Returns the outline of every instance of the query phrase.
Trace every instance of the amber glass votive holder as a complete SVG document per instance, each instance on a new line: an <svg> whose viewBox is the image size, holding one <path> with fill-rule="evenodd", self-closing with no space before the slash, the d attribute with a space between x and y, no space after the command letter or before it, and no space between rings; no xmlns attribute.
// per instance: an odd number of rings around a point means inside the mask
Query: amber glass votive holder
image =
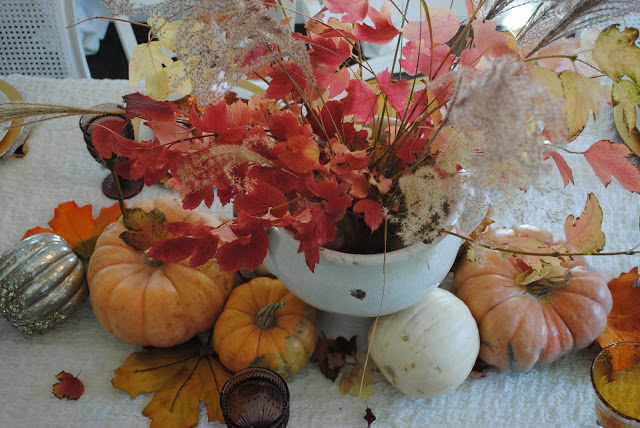
<svg viewBox="0 0 640 428"><path fill-rule="evenodd" d="M640 428L640 342L617 342L603 348L593 361L591 369L591 381L595 396L595 407L598 424L606 428L618 428L627 427Z"/></svg>
<svg viewBox="0 0 640 428"><path fill-rule="evenodd" d="M144 184L143 179L135 180L128 180L118 176L113 170L117 164L126 160L126 158L113 155L109 158L104 158L100 157L92 142L92 134L94 129L102 123L109 121L120 121L124 122L124 126L121 135L126 138L130 139L134 138L134 129L131 122L124 113L120 114L112 113L119 110L117 104L106 103L91 107L95 110L105 110L104 114L99 113L80 116L79 126L83 134L83 138L88 150L92 157L110 171L111 174L104 179L102 185L102 190L105 195L112 199L118 199L118 194L117 187L120 187L124 199L130 198L140 192Z"/></svg>
<svg viewBox="0 0 640 428"><path fill-rule="evenodd" d="M225 423L232 428L283 428L287 426L289 415L289 405L290 399L288 387L283 378L274 371L264 368L249 368L239 371L230 377L225 383L220 394L220 404Z"/></svg>

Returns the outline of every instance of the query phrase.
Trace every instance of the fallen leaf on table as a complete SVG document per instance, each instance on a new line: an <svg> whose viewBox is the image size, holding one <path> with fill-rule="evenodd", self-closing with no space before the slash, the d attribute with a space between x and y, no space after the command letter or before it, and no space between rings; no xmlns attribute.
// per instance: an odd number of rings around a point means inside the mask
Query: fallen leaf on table
<svg viewBox="0 0 640 428"><path fill-rule="evenodd" d="M344 373L339 383L340 392L344 395L348 393L362 399L370 398L374 390L374 385L372 382L374 365L372 361L368 361L365 368L365 364L366 354L361 354L353 368L348 373Z"/></svg>
<svg viewBox="0 0 640 428"><path fill-rule="evenodd" d="M35 234L45 232L59 234L77 254L81 258L88 260L93 252L97 238L107 226L117 220L121 213L118 202L108 208L103 208L98 216L95 220L92 215L92 205L86 205L79 208L75 201L69 201L59 205L54 211L54 218L48 223L52 229L48 229L40 227L33 228L26 232L22 239L26 238Z"/></svg>
<svg viewBox="0 0 640 428"><path fill-rule="evenodd" d="M60 381L53 385L53 394L60 399L76 400L84 393L84 386L82 381L68 372L62 371L55 376Z"/></svg>
<svg viewBox="0 0 640 428"><path fill-rule="evenodd" d="M364 418L367 422L368 424L368 428L370 428L372 424L376 419L376 418L372 411L368 406L366 409L366 412Z"/></svg>
<svg viewBox="0 0 640 428"><path fill-rule="evenodd" d="M640 342L640 276L637 266L630 271L622 274L618 277L609 281L608 286L611 292L613 299L613 306L611 312L608 317L607 325L604 331L596 340L603 348L612 343L622 341L631 341Z"/></svg>
<svg viewBox="0 0 640 428"><path fill-rule="evenodd" d="M356 356L356 335L349 340L342 337L335 339L327 339L323 332L316 345L314 352L310 358L310 362L318 362L322 373L330 380L335 381L341 369L345 364L345 359L347 355L354 357Z"/></svg>
<svg viewBox="0 0 640 428"><path fill-rule="evenodd" d="M165 214L156 209L147 212L140 208L126 209L123 218L123 223L128 230L121 233L120 238L130 246L138 251L142 251L146 250L156 243L164 239L167 233L165 226L166 220Z"/></svg>
<svg viewBox="0 0 640 428"><path fill-rule="evenodd" d="M187 343L170 348L157 348L131 354L123 365L115 371L115 376L112 380L112 385L116 388L129 393L132 399L141 394L155 392L154 397L142 411L143 415L152 419L152 426L160 428L169 427L191 427L198 424L199 410L199 400L205 404L208 412L208 421L224 422L219 403L219 394L225 382L232 375L220 362L211 348L197 339L193 339Z"/></svg>

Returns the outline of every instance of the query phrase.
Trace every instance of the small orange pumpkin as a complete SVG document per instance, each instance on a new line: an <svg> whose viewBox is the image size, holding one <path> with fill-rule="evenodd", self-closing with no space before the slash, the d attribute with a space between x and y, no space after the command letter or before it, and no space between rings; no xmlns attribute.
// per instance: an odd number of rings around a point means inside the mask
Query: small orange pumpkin
<svg viewBox="0 0 640 428"><path fill-rule="evenodd" d="M222 310L226 299L235 285L235 275L221 271L213 260L197 268L190 267L187 260L176 263L162 263L148 258L144 253L131 247L120 238L120 234L126 230L122 218L107 227L99 237L88 266L87 277L92 307L99 322L108 331L128 343L144 346L168 347L185 342L200 332L212 327ZM220 224L213 216L197 210L189 211L183 209L179 200L170 196L152 200L148 200L132 205L147 212L156 209L164 214L167 222L188 222L196 224L201 221L206 225L213 226Z"/></svg>
<svg viewBox="0 0 640 428"><path fill-rule="evenodd" d="M284 378L296 373L304 367L314 350L316 342L315 309L295 296L278 280L260 276L235 288L227 301L223 312L214 326L213 337L214 348L221 362L230 370L235 372L248 367L264 367L275 371Z"/></svg>
<svg viewBox="0 0 640 428"><path fill-rule="evenodd" d="M462 261L455 271L452 290L470 309L479 327L481 342L479 355L482 360L505 371L527 372L536 365L549 363L570 351L584 348L595 340L605 328L608 315L612 307L612 297L605 281L597 271L588 268L584 257L577 256L562 263L571 275L555 284L539 281L526 285L516 284L514 279L525 270L511 257L505 260L498 251L488 251L480 262ZM485 235L498 242L505 243L515 236L531 237L549 244L562 242L547 230L531 226L519 226L514 228L492 230Z"/></svg>

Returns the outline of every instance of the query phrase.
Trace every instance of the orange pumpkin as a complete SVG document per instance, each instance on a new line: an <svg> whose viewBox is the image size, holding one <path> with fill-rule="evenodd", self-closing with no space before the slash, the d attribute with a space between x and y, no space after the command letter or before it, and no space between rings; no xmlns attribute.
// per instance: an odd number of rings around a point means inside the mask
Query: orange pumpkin
<svg viewBox="0 0 640 428"><path fill-rule="evenodd" d="M197 268L190 267L187 260L176 263L162 263L147 257L144 253L131 247L119 237L126 229L121 219L107 227L99 237L88 266L87 277L92 307L99 322L108 331L128 343L145 346L168 347L185 342L200 332L212 327L222 310L226 299L235 285L235 275L221 271L213 260ZM183 209L179 200L173 197L163 197L158 199L143 201L133 206L148 212L155 208L164 213L167 222L188 222L196 224L201 221L210 226L218 225L219 221L209 214L197 210L189 211Z"/></svg>
<svg viewBox="0 0 640 428"><path fill-rule="evenodd" d="M273 370L285 378L294 374L304 367L314 350L316 341L315 316L315 309L295 296L278 280L260 276L235 288L227 301L223 312L214 326L213 337L214 348L221 362L230 370L235 372L248 367L264 367Z"/></svg>
<svg viewBox="0 0 640 428"><path fill-rule="evenodd" d="M505 260L498 251L488 251L479 262L462 261L455 271L452 290L470 309L479 327L481 342L479 355L482 360L505 371L527 372L536 365L549 363L570 351L584 348L595 340L605 328L608 314L612 307L612 297L606 283L600 274L588 267L584 257L577 256L562 263L571 275L554 283L542 280L526 285L516 284L514 279L526 269L511 257ZM519 226L514 228L493 230L485 235L502 243L507 243L513 237L531 237L549 244L562 242L548 231L534 226Z"/></svg>

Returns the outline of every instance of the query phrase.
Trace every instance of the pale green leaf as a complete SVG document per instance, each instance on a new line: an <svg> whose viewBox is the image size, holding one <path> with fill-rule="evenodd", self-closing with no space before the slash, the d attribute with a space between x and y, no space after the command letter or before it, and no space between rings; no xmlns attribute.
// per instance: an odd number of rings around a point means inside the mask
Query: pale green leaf
<svg viewBox="0 0 640 428"><path fill-rule="evenodd" d="M566 111L566 119L571 137L578 135L583 130L587 123L592 111L595 119L598 113L600 98L600 94L599 90L600 86L598 82L569 70L564 70L559 76L563 89L564 96L566 101L565 105Z"/></svg>
<svg viewBox="0 0 640 428"><path fill-rule="evenodd" d="M618 132L626 144L636 155L640 156L640 132L637 127L633 127L630 131L625 123L623 115L624 111L621 105L614 106L614 119Z"/></svg>
<svg viewBox="0 0 640 428"><path fill-rule="evenodd" d="M625 75L632 79L636 84L640 85L640 49L635 44L639 34L639 30L632 28L628 28L623 31L619 31L616 24L607 28L601 32L597 39L592 52L592 57L595 61L600 69L608 76L616 81L620 79Z"/></svg>

